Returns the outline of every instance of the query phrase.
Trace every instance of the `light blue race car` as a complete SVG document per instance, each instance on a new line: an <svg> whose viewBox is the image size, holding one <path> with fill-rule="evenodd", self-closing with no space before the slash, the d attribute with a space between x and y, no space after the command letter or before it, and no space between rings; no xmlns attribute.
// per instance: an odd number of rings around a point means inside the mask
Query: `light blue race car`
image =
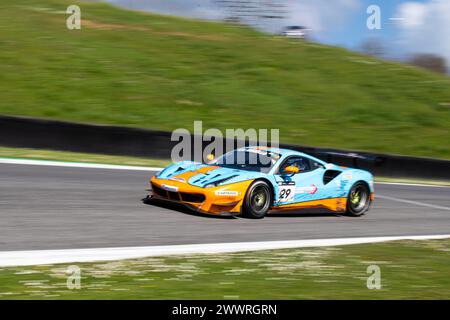
<svg viewBox="0 0 450 320"><path fill-rule="evenodd" d="M216 215L243 215L250 218L263 218L268 212L291 211L308 208L322 208L354 216L360 216L367 212L374 200L373 177L371 173L363 170L337 166L300 152L284 149L265 147L246 147L231 151L215 159L211 157L210 163L199 163L187 161L172 164L151 178L152 193L148 198L180 203L200 212Z"/></svg>

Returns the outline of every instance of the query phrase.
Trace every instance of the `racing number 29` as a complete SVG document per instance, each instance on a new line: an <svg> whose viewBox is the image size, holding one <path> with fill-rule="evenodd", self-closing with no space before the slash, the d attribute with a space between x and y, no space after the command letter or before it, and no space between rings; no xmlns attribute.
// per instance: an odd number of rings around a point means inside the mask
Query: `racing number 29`
<svg viewBox="0 0 450 320"><path fill-rule="evenodd" d="M283 189L280 191L279 198L280 200L284 200L288 199L292 191L291 189Z"/></svg>
<svg viewBox="0 0 450 320"><path fill-rule="evenodd" d="M279 201L282 202L286 202L290 201L294 198L295 192L295 185L283 185L285 186L280 186L279 193Z"/></svg>

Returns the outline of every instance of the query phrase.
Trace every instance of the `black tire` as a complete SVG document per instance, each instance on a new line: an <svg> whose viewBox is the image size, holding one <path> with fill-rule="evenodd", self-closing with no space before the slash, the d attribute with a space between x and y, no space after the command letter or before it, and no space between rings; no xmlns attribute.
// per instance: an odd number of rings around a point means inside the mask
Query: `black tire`
<svg viewBox="0 0 450 320"><path fill-rule="evenodd" d="M272 199L272 196L270 186L264 181L260 180L254 182L248 189L244 199L243 206L243 216L254 219L260 219L264 217L270 208Z"/></svg>
<svg viewBox="0 0 450 320"><path fill-rule="evenodd" d="M354 184L350 190L347 199L347 207L346 214L353 216L360 216L364 214L368 210L370 206L370 190L366 183L359 181Z"/></svg>

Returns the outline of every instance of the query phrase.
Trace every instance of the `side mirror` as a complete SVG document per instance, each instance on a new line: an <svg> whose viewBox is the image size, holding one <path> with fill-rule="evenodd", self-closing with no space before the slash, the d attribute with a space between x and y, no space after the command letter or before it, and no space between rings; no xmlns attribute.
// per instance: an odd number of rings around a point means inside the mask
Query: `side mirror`
<svg viewBox="0 0 450 320"><path fill-rule="evenodd" d="M210 162L214 160L215 158L214 154L208 154L206 158L208 162Z"/></svg>
<svg viewBox="0 0 450 320"><path fill-rule="evenodd" d="M299 168L295 166L289 166L285 168L284 169L282 173L285 174L295 175L295 174L299 173Z"/></svg>

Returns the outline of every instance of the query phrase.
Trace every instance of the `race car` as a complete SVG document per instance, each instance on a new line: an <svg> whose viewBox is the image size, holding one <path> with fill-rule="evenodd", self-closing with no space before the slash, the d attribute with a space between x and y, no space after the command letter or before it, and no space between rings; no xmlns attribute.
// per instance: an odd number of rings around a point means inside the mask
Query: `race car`
<svg viewBox="0 0 450 320"><path fill-rule="evenodd" d="M216 215L240 215L250 218L263 218L267 213L312 208L322 208L354 216L360 216L367 212L374 199L373 177L371 173L358 169L347 168L328 163L304 153L285 149L265 147L246 147L231 151L215 159L213 155L208 156L211 161L204 163L185 161L171 164L150 179L151 193L147 199L155 199L183 204L199 212Z"/></svg>

